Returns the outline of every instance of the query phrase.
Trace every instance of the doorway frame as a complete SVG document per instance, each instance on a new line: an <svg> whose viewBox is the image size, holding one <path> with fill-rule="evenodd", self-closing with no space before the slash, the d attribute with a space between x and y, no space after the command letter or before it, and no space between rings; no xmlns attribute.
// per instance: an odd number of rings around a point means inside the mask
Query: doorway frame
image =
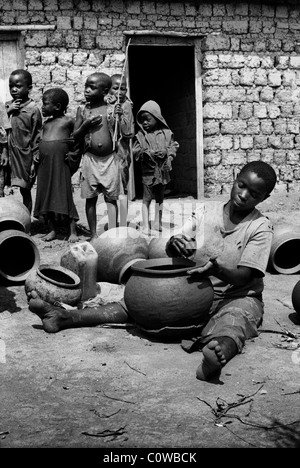
<svg viewBox="0 0 300 468"><path fill-rule="evenodd" d="M197 199L204 199L204 157L203 134L203 105L202 82L202 69L201 65L202 59L202 51L201 42L204 36L168 31L170 32L153 31L144 30L146 31L124 31L125 41L129 49L132 46L151 46L155 47L164 46L185 46L194 48L194 64L195 86L195 97L196 103L195 107L196 113L196 160L197 182ZM133 160L129 170L130 174L128 188L128 196L129 200L134 199L136 195L135 190L134 177ZM130 99L130 85L129 70L127 66L125 73L128 85L128 94ZM132 149L132 141L131 146Z"/></svg>

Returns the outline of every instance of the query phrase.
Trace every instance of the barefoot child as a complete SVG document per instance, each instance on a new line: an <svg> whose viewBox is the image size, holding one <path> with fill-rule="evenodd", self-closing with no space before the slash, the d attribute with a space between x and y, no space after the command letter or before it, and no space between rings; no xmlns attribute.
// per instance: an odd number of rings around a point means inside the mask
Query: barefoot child
<svg viewBox="0 0 300 468"><path fill-rule="evenodd" d="M160 106L154 101L147 101L138 111L136 119L140 129L135 136L133 147L133 155L136 161L141 161L143 189L142 219L143 225L143 231L147 236L150 232L150 226L149 211L151 202L154 197L155 201L155 217L153 226L151 228L160 231L162 230L162 217L165 186L170 182L170 172L172 168L172 162L176 155L179 144L174 139L173 133L168 126L161 113Z"/></svg>
<svg viewBox="0 0 300 468"><path fill-rule="evenodd" d="M8 137L9 160L11 172L11 185L20 187L20 192L23 199L23 203L31 214L32 208L32 200L31 189L34 184L36 176L35 169L35 162L38 158L38 147L39 135L42 124L42 117L39 108L29 96L32 86L32 76L28 71L21 69L17 69L10 74L9 81L9 87L12 101L6 102L7 113L10 118L11 128Z"/></svg>
<svg viewBox="0 0 300 468"><path fill-rule="evenodd" d="M123 193L119 195L120 209L120 226L127 226L128 202L127 194L128 194L129 170L131 162L131 140L134 135L134 121L132 108L134 103L127 97L127 85L126 78L120 74L115 74L111 76L112 84L108 94L106 95L105 99L108 104L108 113L113 113L117 121L114 133L114 138L116 142L116 150L121 168L121 176Z"/></svg>
<svg viewBox="0 0 300 468"><path fill-rule="evenodd" d="M90 241L98 237L96 230L97 226L96 207L99 194L103 193L105 201L107 205L108 217L108 227L109 229L117 226L118 211L117 201L121 190L121 173L117 155L113 147L113 140L115 117L107 114L107 104L104 98L107 94L111 86L111 79L106 73L95 72L88 77L85 84L84 96L87 102L85 106L78 108L74 130L74 138L79 141L84 140L84 152L81 170L81 196L86 199L86 215L91 235Z"/></svg>
<svg viewBox="0 0 300 468"><path fill-rule="evenodd" d="M44 237L44 241L51 241L55 239L57 234L56 217L59 215L68 219L70 227L69 243L78 241L76 230L76 221L79 219L77 211L73 201L71 175L71 171L67 159L69 150L72 149L73 140L71 137L74 126L74 119L65 115L69 100L68 95L62 88L53 88L45 91L42 98L43 103L42 110L43 116L48 118L43 125L39 147L39 156L37 174L37 185L36 198L34 210L34 216L38 218L42 216L47 218L50 230L48 234Z"/></svg>
<svg viewBox="0 0 300 468"><path fill-rule="evenodd" d="M200 380L209 380L218 375L225 364L237 354L241 353L245 340L258 336L257 329L262 322L263 312L262 292L264 287L263 281L270 253L273 233L271 222L255 208L259 203L268 198L276 183L276 174L273 168L263 161L254 161L245 165L234 182L229 201L209 201L201 203L195 212L176 235L171 237L167 244L167 253L171 256L201 257L200 252L210 246L211 239L200 238L204 227L211 226L210 232L218 231L222 245L218 256L214 255L202 267L191 269L188 273L197 279L197 275L209 275L214 289L214 301L209 314L210 318L204 326L199 337L191 342L182 342L182 347L188 352L201 348L204 357L196 372L196 377ZM196 241L196 254L193 249Z"/></svg>

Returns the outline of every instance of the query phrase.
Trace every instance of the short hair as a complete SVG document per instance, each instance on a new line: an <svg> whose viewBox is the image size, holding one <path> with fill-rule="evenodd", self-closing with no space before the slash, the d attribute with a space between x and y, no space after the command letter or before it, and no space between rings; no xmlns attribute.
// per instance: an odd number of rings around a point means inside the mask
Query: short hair
<svg viewBox="0 0 300 468"><path fill-rule="evenodd" d="M105 87L107 87L109 89L111 87L112 81L111 77L107 74L102 72L95 72L90 75L91 76L95 76L100 80L101 80Z"/></svg>
<svg viewBox="0 0 300 468"><path fill-rule="evenodd" d="M118 79L119 79L125 82L126 84L126 78L124 74L123 76L120 74L113 74L111 77L112 81Z"/></svg>
<svg viewBox="0 0 300 468"><path fill-rule="evenodd" d="M271 193L274 188L276 184L277 178L275 170L267 163L263 161L257 160L259 161L252 161L243 166L240 171L239 176L247 172L253 172L259 177L263 179L265 183L267 193Z"/></svg>
<svg viewBox="0 0 300 468"><path fill-rule="evenodd" d="M13 71L12 71L10 75L11 76L21 75L26 82L28 86L32 86L32 76L27 70L21 69L17 69Z"/></svg>
<svg viewBox="0 0 300 468"><path fill-rule="evenodd" d="M50 88L45 91L44 90L43 96L47 95L51 100L54 104L61 104L62 110L64 111L66 110L69 103L69 97L66 91L61 88L57 87L55 88Z"/></svg>

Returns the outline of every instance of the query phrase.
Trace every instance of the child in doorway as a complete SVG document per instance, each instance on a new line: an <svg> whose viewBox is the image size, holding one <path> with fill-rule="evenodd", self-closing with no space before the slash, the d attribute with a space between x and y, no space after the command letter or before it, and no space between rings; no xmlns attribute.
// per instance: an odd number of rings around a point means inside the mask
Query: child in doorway
<svg viewBox="0 0 300 468"><path fill-rule="evenodd" d="M129 169L131 162L131 140L134 135L134 121L132 108L134 103L127 97L127 85L126 78L120 74L115 74L111 76L112 84L108 94L105 96L105 100L108 104L108 114L114 114L116 119L114 135L114 139L116 142L116 150L121 167L121 173L123 193L119 198L120 204L120 226L127 226L128 199L127 197L128 191L129 173Z"/></svg>
<svg viewBox="0 0 300 468"><path fill-rule="evenodd" d="M31 214L32 208L32 199L31 190L36 178L35 163L38 158L38 147L39 135L42 125L42 117L39 108L29 96L32 86L32 76L28 71L21 69L17 69L10 74L9 81L9 87L12 100L6 103L7 114L10 118L11 126L11 130L8 136L9 159L11 172L11 185L20 187L20 192L23 199L23 203Z"/></svg>
<svg viewBox="0 0 300 468"><path fill-rule="evenodd" d="M143 188L142 220L143 224L143 233L149 236L150 228L160 231L162 230L162 220L163 204L165 188L170 180L170 172L172 169L172 162L176 155L179 145L174 139L173 133L170 129L162 115L160 107L155 101L150 100L143 104L137 114L136 119L140 129L135 136L133 147L133 154L136 161L140 160L141 164ZM149 211L151 202L154 197L155 201L155 217L153 226L150 226Z"/></svg>
<svg viewBox="0 0 300 468"><path fill-rule="evenodd" d="M121 192L121 173L117 155L114 149L113 140L115 117L107 112L107 104L104 99L111 87L111 79L107 74L100 72L95 72L88 77L85 84L84 92L86 103L83 107L80 106L77 111L73 137L78 141L84 140L84 151L81 169L81 196L86 199L86 214L91 234L91 242L98 237L97 232L97 221L96 210L98 195L103 193L105 201L107 205L108 217L108 230L117 226L118 212L117 200Z"/></svg>
<svg viewBox="0 0 300 468"><path fill-rule="evenodd" d="M7 172L9 167L8 164L8 132L11 127L7 114L4 103L0 100L0 197L4 197L4 189L7 184Z"/></svg>
<svg viewBox="0 0 300 468"><path fill-rule="evenodd" d="M34 210L34 216L38 218L42 216L47 218L50 229L49 233L44 238L45 241L53 241L56 237L57 231L56 220L58 216L67 217L70 224L70 231L69 242L74 242L78 241L76 230L76 221L79 219L77 211L73 201L71 177L71 170L68 164L68 152L73 149L73 140L71 137L74 126L74 119L65 115L69 100L68 95L62 88L53 88L45 91L42 98L43 103L42 110L43 116L47 118L43 125L39 147L39 156L37 174L37 188L35 205Z"/></svg>

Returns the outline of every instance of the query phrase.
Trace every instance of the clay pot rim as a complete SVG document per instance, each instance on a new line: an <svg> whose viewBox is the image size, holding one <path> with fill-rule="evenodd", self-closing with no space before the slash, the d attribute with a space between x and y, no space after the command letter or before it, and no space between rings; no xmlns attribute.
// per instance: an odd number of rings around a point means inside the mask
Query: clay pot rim
<svg viewBox="0 0 300 468"><path fill-rule="evenodd" d="M72 271L64 267L58 265L42 264L37 268L37 275L48 282L53 284L57 286L64 287L70 289L77 289L80 284L80 278ZM42 272L43 269L50 269L54 270L59 271L69 276L74 280L74 284L66 283L55 281L55 280L44 275Z"/></svg>
<svg viewBox="0 0 300 468"><path fill-rule="evenodd" d="M168 276L187 272L189 270L196 267L196 263L191 260L184 258L172 257L164 258L147 259L142 261L139 261L131 265L131 269L138 272L151 275L161 275ZM178 268L173 268L169 270L162 270L152 269L150 268L159 265L178 265ZM187 266L181 266L185 264Z"/></svg>

